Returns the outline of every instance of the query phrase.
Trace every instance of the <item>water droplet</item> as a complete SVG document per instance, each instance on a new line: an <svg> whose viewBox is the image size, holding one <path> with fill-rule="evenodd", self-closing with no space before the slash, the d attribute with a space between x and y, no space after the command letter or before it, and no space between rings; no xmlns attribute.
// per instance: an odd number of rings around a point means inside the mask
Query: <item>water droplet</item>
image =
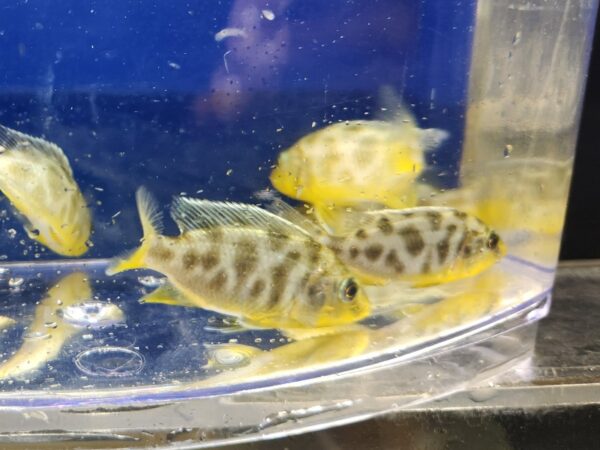
<svg viewBox="0 0 600 450"><path fill-rule="evenodd" d="M47 328L55 329L58 326L56 322L50 321L52 322L48 322L44 323L44 326Z"/></svg>
<svg viewBox="0 0 600 450"><path fill-rule="evenodd" d="M77 368L82 372L90 376L115 377L125 377L134 375L140 372L144 366L144 359L142 355L136 351L125 348L117 347L96 347L80 353L75 357L74 361Z"/></svg>
<svg viewBox="0 0 600 450"><path fill-rule="evenodd" d="M258 337L256 338L255 338L254 342L256 343L260 343L262 342L262 338Z"/></svg>
<svg viewBox="0 0 600 450"><path fill-rule="evenodd" d="M24 278L20 277L13 277L8 280L8 284L10 288L18 287L22 285L24 281Z"/></svg>
<svg viewBox="0 0 600 450"><path fill-rule="evenodd" d="M497 390L491 387L487 388L481 388L473 390L469 392L469 397L472 401L480 403L491 399L497 395Z"/></svg>
<svg viewBox="0 0 600 450"><path fill-rule="evenodd" d="M124 313L119 307L113 304L99 301L89 301L76 305L67 307L62 310L62 316L63 320L77 327L85 327L94 329L107 327L124 321Z"/></svg>
<svg viewBox="0 0 600 450"><path fill-rule="evenodd" d="M211 363L210 365L219 368L235 368L244 366L249 364L251 360L251 354L242 347L225 345L217 345L213 347L209 347L207 350L207 357Z"/></svg>
<svg viewBox="0 0 600 450"><path fill-rule="evenodd" d="M43 340L48 339L51 337L49 333L41 331L36 331L28 333L24 334L24 339L27 340Z"/></svg>
<svg viewBox="0 0 600 450"><path fill-rule="evenodd" d="M153 288L158 287L164 284L166 280L164 277L160 277L149 275L145 276L142 276L138 277L138 282L144 286L146 287Z"/></svg>

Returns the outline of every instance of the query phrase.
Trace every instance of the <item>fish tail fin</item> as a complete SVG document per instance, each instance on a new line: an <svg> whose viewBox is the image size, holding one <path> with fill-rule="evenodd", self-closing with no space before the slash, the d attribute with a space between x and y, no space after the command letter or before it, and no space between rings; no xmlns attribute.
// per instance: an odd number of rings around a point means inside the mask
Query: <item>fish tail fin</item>
<svg viewBox="0 0 600 450"><path fill-rule="evenodd" d="M432 128L428 129L424 129L420 130L420 138L421 146L425 152L430 152L436 149L447 140L450 136L449 132L441 129Z"/></svg>
<svg viewBox="0 0 600 450"><path fill-rule="evenodd" d="M151 239L159 235L162 230L162 214L156 202L149 192L143 186L137 190L136 195L137 206L143 231L142 245L133 251L129 251L120 257L116 258L115 262L106 270L106 275L111 275L128 270L143 268Z"/></svg>

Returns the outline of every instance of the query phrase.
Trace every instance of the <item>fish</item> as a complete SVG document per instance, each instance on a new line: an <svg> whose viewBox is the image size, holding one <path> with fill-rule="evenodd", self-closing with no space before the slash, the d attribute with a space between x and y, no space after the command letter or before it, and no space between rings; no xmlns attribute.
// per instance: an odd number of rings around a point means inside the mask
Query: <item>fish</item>
<svg viewBox="0 0 600 450"><path fill-rule="evenodd" d="M62 149L51 142L22 133L0 125L0 189L17 211L29 238L37 241L59 255L74 257L83 255L88 249L88 242L91 231L91 215L86 202L74 178L70 164Z"/></svg>
<svg viewBox="0 0 600 450"><path fill-rule="evenodd" d="M364 285L383 285L393 281L403 282L413 287L423 287L446 283L474 276L491 267L506 254L506 246L498 233L474 216L450 207L417 207L398 210L386 209L362 212L347 212L344 217L344 223L337 234L330 234L283 201L275 198L268 207L275 213L309 230L316 240L330 249Z"/></svg>
<svg viewBox="0 0 600 450"><path fill-rule="evenodd" d="M15 320L9 317L5 316L0 316L0 331L4 329L8 328L14 325L16 322Z"/></svg>
<svg viewBox="0 0 600 450"><path fill-rule="evenodd" d="M198 307L236 317L247 327L274 328L282 330L307 329L325 329L359 321L370 314L370 304L362 288L331 250L315 241L308 232L284 219L254 205L176 197L169 212L181 231L179 236L162 236L162 215L158 206L147 190L141 187L135 194L143 231L142 245L129 254L116 259L107 270L108 275L139 268L151 269L165 275L168 281L150 296L157 300L168 299L167 303ZM175 291L182 295L171 295Z"/></svg>
<svg viewBox="0 0 600 450"><path fill-rule="evenodd" d="M82 272L74 272L62 278L53 285L36 307L33 320L28 326L25 339L17 351L11 356L0 364L0 379L21 377L38 369L48 362L57 358L65 343L76 335L84 332L87 328L81 327L76 327L62 320L60 312L66 308L88 300L92 294L88 279L88 275Z"/></svg>
<svg viewBox="0 0 600 450"><path fill-rule="evenodd" d="M256 346L231 343L217 344L205 344L207 361L204 368L216 373L208 378L202 383L212 386L233 383L246 382L252 379L277 376L281 376L285 373L291 373L297 375L299 370L313 369L350 358L360 356L368 350L370 341L370 329L359 325L355 325L350 328L338 333L313 337L293 342L268 350L261 349Z"/></svg>
<svg viewBox="0 0 600 450"><path fill-rule="evenodd" d="M391 120L354 120L333 124L302 137L290 147L279 154L277 162L270 175L270 181L274 188L288 197L311 204L315 209L316 217L329 226L335 226L335 215L331 212L348 208L373 209L371 205L396 209L416 206L417 199L414 185L426 165L425 155L438 147L449 137L449 133L440 129L420 129L411 111L400 105Z"/></svg>

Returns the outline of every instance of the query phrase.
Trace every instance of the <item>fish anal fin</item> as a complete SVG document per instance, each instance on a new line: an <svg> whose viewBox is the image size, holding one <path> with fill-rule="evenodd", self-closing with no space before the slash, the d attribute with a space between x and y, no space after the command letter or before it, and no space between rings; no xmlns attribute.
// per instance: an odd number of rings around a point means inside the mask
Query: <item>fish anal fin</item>
<svg viewBox="0 0 600 450"><path fill-rule="evenodd" d="M194 307L198 308L198 304L191 300L184 294L177 290L174 286L167 282L166 283L140 299L140 303L146 303L163 304L175 306Z"/></svg>

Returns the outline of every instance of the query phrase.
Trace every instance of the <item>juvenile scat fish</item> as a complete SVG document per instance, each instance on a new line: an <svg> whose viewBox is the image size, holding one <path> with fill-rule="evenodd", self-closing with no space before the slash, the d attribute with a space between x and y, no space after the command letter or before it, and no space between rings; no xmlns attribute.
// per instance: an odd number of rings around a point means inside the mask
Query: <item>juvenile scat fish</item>
<svg viewBox="0 0 600 450"><path fill-rule="evenodd" d="M120 260L107 270L108 275L135 268L148 268L166 275L168 282L155 292L154 299L166 298L170 304L189 304L240 318L244 324L265 328L292 329L333 327L354 322L369 315L370 305L362 289L330 249L318 243L303 229L263 209L249 205L178 198L172 204L171 215L180 228L181 234L175 237L161 236L161 216L155 203L144 189L139 189L136 197L144 235L142 245L130 255ZM172 296L174 290L183 295Z"/></svg>
<svg viewBox="0 0 600 450"><path fill-rule="evenodd" d="M383 210L347 213L339 234L329 236L313 224L312 233L319 242L330 248L347 267L365 284L384 284L391 281L403 281L417 287L445 283L472 276L482 272L498 261L505 253L505 246L498 234L474 216L452 208L442 207L419 207L400 210ZM281 201L274 201L272 207L276 212L294 222L301 224L308 229L311 225L298 211Z"/></svg>
<svg viewBox="0 0 600 450"><path fill-rule="evenodd" d="M24 227L29 237L39 242L58 254L66 256L79 256L86 252L88 248L86 243L90 236L91 224L91 216L85 200L75 180L68 160L62 150L54 144L5 127L0 125L0 189L24 219Z"/></svg>
<svg viewBox="0 0 600 450"><path fill-rule="evenodd" d="M313 204L317 218L330 225L334 225L326 220L332 220L332 210L363 205L377 205L397 209L416 206L416 199L413 184L425 166L425 153L438 147L448 136L447 132L437 129L419 129L413 115L402 107L392 120L355 120L334 124L305 136L279 155L277 163L270 176L271 183L278 191L289 197ZM324 209L330 210L326 217L322 213Z"/></svg>

